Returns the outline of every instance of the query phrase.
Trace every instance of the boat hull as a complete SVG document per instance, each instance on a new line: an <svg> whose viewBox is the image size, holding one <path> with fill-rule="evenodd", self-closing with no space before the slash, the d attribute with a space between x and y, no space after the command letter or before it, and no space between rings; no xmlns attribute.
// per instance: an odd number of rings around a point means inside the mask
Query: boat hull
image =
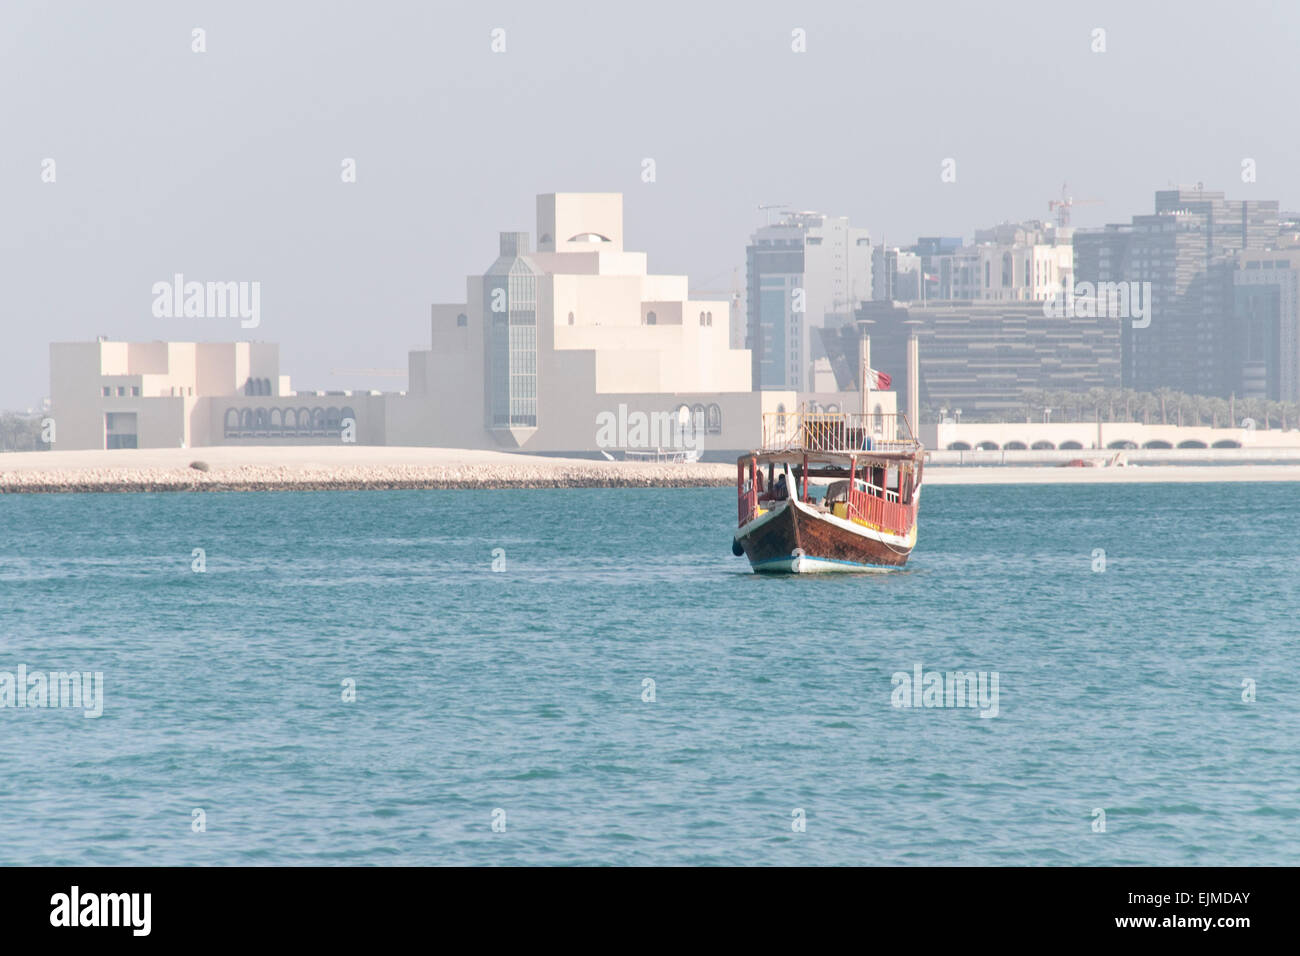
<svg viewBox="0 0 1300 956"><path fill-rule="evenodd" d="M735 538L756 573L774 573L870 572L896 570L905 566L915 541L915 527L906 537L872 529L821 513L816 509L799 501L785 500L739 529Z"/></svg>

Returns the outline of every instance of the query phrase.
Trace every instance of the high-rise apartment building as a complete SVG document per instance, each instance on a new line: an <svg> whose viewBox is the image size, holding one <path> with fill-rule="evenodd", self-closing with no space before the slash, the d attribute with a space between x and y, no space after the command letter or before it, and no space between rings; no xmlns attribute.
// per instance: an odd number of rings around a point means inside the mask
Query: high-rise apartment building
<svg viewBox="0 0 1300 956"><path fill-rule="evenodd" d="M851 226L847 218L803 212L786 214L780 221L756 230L747 249L747 277L748 345L752 355L754 388L816 391L819 378L825 381L824 352L820 330L850 323L857 303L872 296L872 244L867 230Z"/></svg>
<svg viewBox="0 0 1300 956"><path fill-rule="evenodd" d="M1198 187L1156 191L1154 214L1134 216L1128 225L1109 225L1105 230L1075 234L1077 282L1151 282L1150 321L1144 328L1123 322L1123 385L1144 391L1167 387L1194 394L1227 396L1239 387L1240 370L1235 363L1236 348L1231 339L1237 305L1234 278L1238 253L1270 249L1279 242L1278 202L1265 200L1236 201Z"/></svg>
<svg viewBox="0 0 1300 956"><path fill-rule="evenodd" d="M1227 371L1232 392L1240 397L1292 402L1300 401L1300 247L1244 252L1237 256L1232 276L1233 311L1228 336Z"/></svg>

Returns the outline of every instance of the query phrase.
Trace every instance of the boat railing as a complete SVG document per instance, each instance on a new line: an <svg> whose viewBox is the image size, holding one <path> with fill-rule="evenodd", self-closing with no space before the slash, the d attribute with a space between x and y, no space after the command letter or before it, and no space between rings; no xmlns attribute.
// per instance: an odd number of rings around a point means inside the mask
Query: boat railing
<svg viewBox="0 0 1300 956"><path fill-rule="evenodd" d="M900 535L907 535L914 524L916 511L914 502L904 502L902 491L856 479L851 482L846 482L842 497L836 498L845 504L845 517L872 525ZM738 524L744 526L757 515L760 503L758 489L748 462L740 461L737 470Z"/></svg>
<svg viewBox="0 0 1300 956"><path fill-rule="evenodd" d="M848 509L849 517L904 536L912 527L915 511L911 504L903 504L896 500L890 500L853 487L849 492Z"/></svg>
<svg viewBox="0 0 1300 956"><path fill-rule="evenodd" d="M752 473L745 462L740 461L737 468L738 513L738 523L742 526L754 518L757 512L758 500L758 489Z"/></svg>
<svg viewBox="0 0 1300 956"><path fill-rule="evenodd" d="M883 451L913 453L921 449L905 413L889 414L799 411L794 413L785 412L763 413L763 450L849 453L868 451Z"/></svg>

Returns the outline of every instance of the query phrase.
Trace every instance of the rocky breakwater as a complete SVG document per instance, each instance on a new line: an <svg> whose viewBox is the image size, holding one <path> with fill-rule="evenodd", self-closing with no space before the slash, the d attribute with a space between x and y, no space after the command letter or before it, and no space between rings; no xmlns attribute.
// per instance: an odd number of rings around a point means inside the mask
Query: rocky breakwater
<svg viewBox="0 0 1300 956"><path fill-rule="evenodd" d="M325 468L257 465L200 468L147 468L120 467L0 471L0 493L136 492L213 491L456 489L681 487L726 486L735 483L734 465L706 463L664 464L613 462L553 462L540 458L522 464L352 465Z"/></svg>

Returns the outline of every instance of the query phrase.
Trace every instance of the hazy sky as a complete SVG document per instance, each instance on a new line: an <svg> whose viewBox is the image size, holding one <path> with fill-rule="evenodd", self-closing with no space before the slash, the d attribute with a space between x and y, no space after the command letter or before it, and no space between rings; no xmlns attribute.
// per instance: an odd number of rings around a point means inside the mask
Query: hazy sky
<svg viewBox="0 0 1300 956"><path fill-rule="evenodd" d="M1300 207L1300 129L1293 116L1300 78L1300 4L1292 2L948 3L621 3L243 2L71 3L6 0L0 10L0 408L26 408L48 393L48 342L91 339L266 340L280 343L282 368L299 388L404 387L404 379L334 377L331 368L405 367L407 349L427 346L429 302L463 300L465 277L491 265L501 230L534 230L535 194L554 191L624 192L626 244L649 253L652 271L690 274L693 287L728 288L763 202L844 215L895 245L923 235L962 235L1006 219L1042 218L1065 180L1076 197L1106 200L1074 211L1075 225L1097 225L1151 210L1154 189L1199 181L1234 198L1278 198L1285 209ZM245 333L234 319L154 319L151 286L179 272L191 279L261 281L261 327ZM357 160L357 183L340 181L344 157ZM207 53L191 52L194 27L206 29ZM941 162L956 159L957 182L941 183ZM1256 161L1257 183L1240 180L1245 157ZM644 158L656 160L656 182L640 180ZM505 29L506 52L491 52L493 29ZM56 182L40 181L45 158L56 160ZM1096 27L1105 28L1106 53L1091 52ZM806 53L792 52L794 29L806 30Z"/></svg>

